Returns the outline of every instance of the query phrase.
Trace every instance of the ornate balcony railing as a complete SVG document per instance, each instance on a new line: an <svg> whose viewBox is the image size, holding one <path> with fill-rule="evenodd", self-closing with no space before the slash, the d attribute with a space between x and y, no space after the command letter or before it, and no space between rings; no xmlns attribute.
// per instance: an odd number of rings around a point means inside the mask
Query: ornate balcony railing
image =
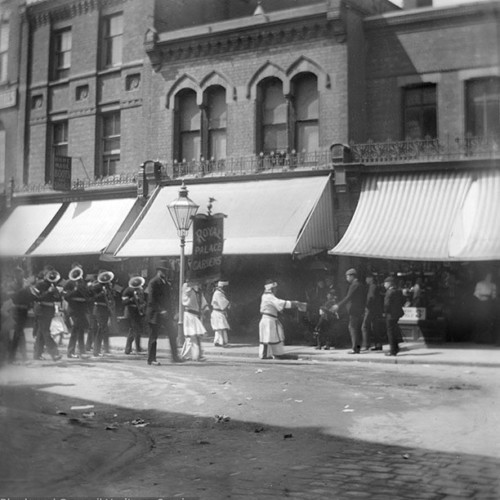
<svg viewBox="0 0 500 500"><path fill-rule="evenodd" d="M395 142L389 141L381 143L369 142L365 144L350 144L352 161L365 164L382 163L422 162L431 161L447 161L455 159L487 159L500 157L500 137L468 137L442 140L438 139L429 139L409 141L399 141Z"/></svg>
<svg viewBox="0 0 500 500"><path fill-rule="evenodd" d="M113 186L137 185L137 172L131 173L123 173L105 177L101 177L93 179L77 179L71 182L71 191L81 191L87 189L106 189ZM14 185L13 190L14 193L24 194L33 193L45 193L56 192L51 183L38 183L40 184Z"/></svg>
<svg viewBox="0 0 500 500"><path fill-rule="evenodd" d="M452 139L430 139L411 141L388 141L380 143L370 142L363 144L350 143L348 154L342 161L349 163L375 164L425 162L480 159L500 159L500 137L468 137ZM325 170L333 168L332 153L328 150L311 152L283 152L216 159L204 159L178 162L160 159L162 180L168 179L218 177L277 173L294 171ZM114 186L136 185L138 172L133 172L86 180L77 179L72 182L71 191L77 191L92 189L108 189ZM14 193L32 193L55 192L51 184L31 184L12 187Z"/></svg>
<svg viewBox="0 0 500 500"><path fill-rule="evenodd" d="M177 162L162 162L162 174L166 175L171 178L207 177L230 176L253 174L278 173L299 170L331 169L331 156L329 151L314 151L316 152L290 153L285 152L236 157L230 157L223 159L197 160Z"/></svg>

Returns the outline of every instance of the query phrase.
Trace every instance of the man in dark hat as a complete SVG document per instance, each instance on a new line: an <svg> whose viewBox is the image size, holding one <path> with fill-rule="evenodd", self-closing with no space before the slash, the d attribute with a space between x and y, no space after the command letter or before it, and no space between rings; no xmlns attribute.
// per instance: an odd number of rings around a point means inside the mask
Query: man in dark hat
<svg viewBox="0 0 500 500"><path fill-rule="evenodd" d="M336 312L343 307L346 309L349 318L348 327L351 339L352 349L349 354L360 354L362 334L361 329L365 306L366 296L366 288L359 282L356 269L352 268L346 271L346 280L350 284L346 295L338 304L333 306L332 312Z"/></svg>
<svg viewBox="0 0 500 500"><path fill-rule="evenodd" d="M136 353L142 352L141 345L141 335L143 334L145 322L144 321L146 304L143 286L146 281L140 276L134 276L129 279L128 286L122 291L122 303L125 308L125 316L128 320L128 333L124 353L128 355L132 352L132 344L135 342Z"/></svg>
<svg viewBox="0 0 500 500"><path fill-rule="evenodd" d="M383 342L382 343L380 328L381 330L380 320L382 319L383 297L378 284L376 283L374 275L371 273L366 276L365 280L367 285L367 290L364 317L363 319L362 328L363 350L368 350L371 346L371 350L376 351L381 351Z"/></svg>
<svg viewBox="0 0 500 500"><path fill-rule="evenodd" d="M170 324L171 310L171 288L167 279L168 269L163 266L156 267L156 274L149 282L147 289L146 319L149 326L148 355L147 359L148 365L160 365L156 358L157 352L157 341L159 334L163 331L168 335L171 351L172 361L179 362L180 360L177 349L177 336Z"/></svg>
<svg viewBox="0 0 500 500"><path fill-rule="evenodd" d="M405 314L402 308L404 301L403 293L396 287L394 278L389 276L384 281L384 286L386 290L384 300L384 310L387 334L390 348L390 352L385 354L388 356L396 356L399 351L399 346L398 344L401 337L401 333L398 324L399 319Z"/></svg>

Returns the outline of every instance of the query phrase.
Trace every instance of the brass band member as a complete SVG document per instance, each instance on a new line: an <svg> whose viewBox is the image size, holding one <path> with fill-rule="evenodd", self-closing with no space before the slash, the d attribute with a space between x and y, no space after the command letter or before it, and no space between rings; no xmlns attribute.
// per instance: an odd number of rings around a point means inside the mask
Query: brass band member
<svg viewBox="0 0 500 500"><path fill-rule="evenodd" d="M83 269L80 267L75 267L70 271L68 280L64 287L63 295L68 305L68 313L71 319L71 333L67 350L67 357L72 358L85 357L85 344L84 333L88 326L87 315L90 296L87 285L83 278ZM75 354L75 348L78 343L79 356Z"/></svg>
<svg viewBox="0 0 500 500"><path fill-rule="evenodd" d="M122 293L122 302L125 307L125 316L128 320L129 326L125 349L125 354L130 355L133 343L135 340L136 353L142 352L141 345L141 336L144 330L145 308L146 307L144 290L143 288L145 281L143 277L139 276L135 276L130 279L127 286Z"/></svg>
<svg viewBox="0 0 500 500"><path fill-rule="evenodd" d="M11 313L14 324L14 328L13 337L9 345L9 362L14 362L16 357L16 353L18 349L22 357L23 361L27 361L26 341L24 331L27 321L29 308L30 310L36 297L33 287L22 284L21 288L15 287L10 294L13 304ZM20 273L16 268L16 272L22 276L25 274L21 268Z"/></svg>
<svg viewBox="0 0 500 500"><path fill-rule="evenodd" d="M42 354L45 347L54 361L61 359L57 346L50 333L50 325L55 313L55 302L60 302L62 298L55 284L60 280L60 276L57 271L53 270L46 273L44 279L37 281L34 290L37 297L34 309L35 317L37 321L37 330L34 348L34 360L43 360Z"/></svg>
<svg viewBox="0 0 500 500"><path fill-rule="evenodd" d="M101 356L101 348L103 345L105 353L109 353L109 330L108 323L110 319L110 315L114 312L114 299L113 292L111 288L111 284L114 278L114 274L109 271L102 271L98 274L97 283L94 289L94 307L93 312L97 321L97 329L94 341L93 350L93 357Z"/></svg>

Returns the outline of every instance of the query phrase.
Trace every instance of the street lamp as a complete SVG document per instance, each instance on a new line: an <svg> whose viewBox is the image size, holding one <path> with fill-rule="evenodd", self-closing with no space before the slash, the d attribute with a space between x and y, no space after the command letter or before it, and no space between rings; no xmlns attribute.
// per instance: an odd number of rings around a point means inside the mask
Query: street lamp
<svg viewBox="0 0 500 500"><path fill-rule="evenodd" d="M182 292L184 280L185 268L185 240L192 222L192 218L196 213L199 207L188 196L188 191L183 181L179 193L179 197L168 205L168 209L175 225L180 239L180 264L179 283L178 338L182 338L183 334L183 314L184 310L182 302Z"/></svg>

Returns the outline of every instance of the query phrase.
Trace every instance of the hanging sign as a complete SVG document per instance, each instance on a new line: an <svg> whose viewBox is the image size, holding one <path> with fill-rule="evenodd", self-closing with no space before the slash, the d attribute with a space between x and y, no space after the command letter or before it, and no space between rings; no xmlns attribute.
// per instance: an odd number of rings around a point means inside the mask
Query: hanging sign
<svg viewBox="0 0 500 500"><path fill-rule="evenodd" d="M65 156L54 156L53 183L53 189L61 191L67 191L71 190L71 157Z"/></svg>
<svg viewBox="0 0 500 500"><path fill-rule="evenodd" d="M224 236L224 214L204 215L206 214L197 214L193 219L193 246L190 270L190 280L197 282L210 281L220 279L222 260Z"/></svg>

